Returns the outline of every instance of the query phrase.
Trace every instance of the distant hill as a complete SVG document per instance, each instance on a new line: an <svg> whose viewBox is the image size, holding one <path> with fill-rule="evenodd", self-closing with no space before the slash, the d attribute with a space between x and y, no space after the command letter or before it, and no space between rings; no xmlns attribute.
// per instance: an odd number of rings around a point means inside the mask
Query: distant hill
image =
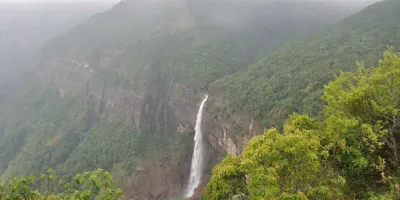
<svg viewBox="0 0 400 200"><path fill-rule="evenodd" d="M322 93L322 87L336 76L340 70L348 71L355 70L355 64L356 60L364 61L366 65L374 65L382 57L382 53L389 45L396 49L400 48L400 0L387 0L371 5L358 13L345 19L339 23L309 36L304 39L285 44L277 50L267 54L248 68L214 82L212 86L219 93L225 94L225 98L229 100L229 107L236 109L240 112L245 112L262 121L266 127L280 126L285 118L293 112L317 114L321 109L319 98Z"/></svg>
<svg viewBox="0 0 400 200"><path fill-rule="evenodd" d="M78 2L70 3L66 2L62 3L50 3L52 2L33 3L0 2L0 77L1 81L9 80L16 77L22 72L33 69L40 62L41 50L43 46L50 38L68 30L88 19L94 14L105 10L111 8L113 4L104 2L93 4Z"/></svg>
<svg viewBox="0 0 400 200"><path fill-rule="evenodd" d="M169 199L180 195L185 188L189 176L194 127L199 101L205 93L210 93L210 99L207 103L204 114L204 131L207 144L204 183L223 152L235 154L241 151L248 138L260 133L264 127L259 126L259 119L272 120L276 117L286 117L284 111L268 118L263 114L270 112L264 101L272 95L266 84L272 81L278 81L273 89L276 94L274 105L285 105L286 97L298 98L298 93L291 85L302 88L304 84L315 83L307 76L290 79L282 74L296 65L284 64L271 68L264 63L280 55L279 64L293 61L290 56L300 47L307 49L308 42L289 42L306 37L316 31L338 22L345 17L358 11L361 7L338 1L326 2L311 1L229 0L124 0L109 10L92 16L85 22L51 39L45 44L37 68L0 86L0 172L2 177L7 178L28 174L38 174L50 165L62 178L69 179L74 174L99 168L110 170L127 196L137 199ZM305 62L312 63L321 59L310 47L313 57ZM270 69L276 74L276 78L265 76L265 82L260 79ZM220 121L219 115L228 115L228 119ZM331 30L332 34L341 33L341 24L338 30ZM241 115L233 117L229 115L233 110ZM215 109L219 104L226 105L221 109ZM292 110L292 103L283 109ZM257 66L268 66L262 70L258 70ZM300 60L305 59L299 56L292 59ZM278 49L284 42L289 44ZM339 69L334 62L335 72ZM323 85L314 85L317 89ZM283 93L278 88L288 91Z"/></svg>
<svg viewBox="0 0 400 200"><path fill-rule="evenodd" d="M42 62L42 67L48 66L46 61L56 59L63 55L66 59L72 52L80 51L79 60L86 60L89 64L97 54L101 65L107 65L108 70L115 67L115 63L107 63L106 59L121 61L128 72L133 74L137 73L147 65L151 65L158 69L176 74L175 79L187 87L198 89L204 89L210 82L244 68L253 62L260 51L265 52L282 44L282 42L306 35L329 24L336 23L345 16L353 13L362 6L349 4L333 2L329 3L324 2L284 1L246 1L226 0L218 1L206 0L201 2L192 0L156 1L133 1L127 0L121 2L112 9L102 14L94 16L86 23L52 40L47 44Z"/></svg>

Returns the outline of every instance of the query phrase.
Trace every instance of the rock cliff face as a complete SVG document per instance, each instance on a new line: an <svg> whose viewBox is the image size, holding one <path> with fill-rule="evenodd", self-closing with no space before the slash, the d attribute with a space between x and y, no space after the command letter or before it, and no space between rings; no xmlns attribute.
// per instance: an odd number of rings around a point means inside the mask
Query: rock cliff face
<svg viewBox="0 0 400 200"><path fill-rule="evenodd" d="M98 16L94 16L88 23L50 41L44 50L40 66L40 76L44 84L49 84L58 88L60 92L60 98L70 95L85 94L90 110L90 123L95 124L98 120L106 118L111 121L122 121L128 118L133 118L137 126L141 129L166 135L178 132L185 135L192 134L194 126L199 102L203 93L207 93L206 86L189 85L181 80L184 75L180 71L189 71L192 63L198 57L188 58L188 63L174 62L174 60L182 59L180 50L182 45L190 47L181 51L191 52L210 39L210 34L205 27L207 23L211 24L209 19L204 20L196 17L201 15L200 11L193 8L193 2L181 0L175 0L173 4L162 2L155 3L140 1L124 1L117 5L111 10ZM236 155L240 152L246 142L252 135L260 133L257 123L243 115L238 115L228 122L219 116L217 112L211 110L205 115L206 133L211 146L218 152L226 152ZM127 17L127 23L114 26L107 24L107 19L114 23L123 17ZM221 52L229 55L213 55L220 52L211 52L214 57L221 56L234 56L229 52ZM216 103L223 103L223 97L214 97ZM216 65L206 60L199 60L206 65ZM202 79L202 73L197 77L186 77L190 79ZM191 54L198 55L207 53L199 51ZM138 12L130 16L125 11ZM173 64L185 66L180 68L174 68ZM209 48L217 49L221 46L213 46ZM209 51L208 47L204 47L203 51ZM146 18L146 22L137 18ZM215 36L220 33L211 33ZM227 34L223 37L232 37Z"/></svg>
<svg viewBox="0 0 400 200"><path fill-rule="evenodd" d="M50 64L42 64L40 75L43 84L57 87L61 98L71 95L85 94L90 111L89 123L93 125L101 119L106 119L112 121L122 121L133 118L137 126L141 129L166 135L176 133L187 135L193 135L195 122L199 104L202 94L198 93L196 98L181 96L182 86L170 80L162 82L155 87L149 86L144 90L140 91L135 84L141 84L154 81L154 69L149 65L145 66L140 75L135 75L140 78L128 88L115 84L115 80L106 80L98 77L91 61L83 59L73 59L67 60L61 56L57 59L41 62ZM262 133L263 129L260 123L245 115L235 115L228 120L224 119L221 114L210 108L226 103L222 96L211 96L210 101L205 108L204 119L204 134L206 134L208 148L206 169L207 175L211 174L211 170L217 161L217 157L225 152L237 156L243 149L246 143L252 136ZM126 190L133 189L129 195L142 199L168 199L178 194L184 190L189 174L192 149L188 149L186 157L176 165L167 161L172 158L167 156L162 160L152 161L144 166L143 175L134 177L129 181L124 180L124 186ZM69 55L68 57L76 58L80 55ZM118 67L114 70L117 74Z"/></svg>
<svg viewBox="0 0 400 200"><path fill-rule="evenodd" d="M60 92L60 98L64 98L65 95L76 95L84 93L88 97L87 99L93 114L93 120L101 118L106 118L113 121L123 120L133 117L136 123L137 127L162 134L166 134L179 132L186 135L194 133L194 126L196 118L199 100L201 99L201 93L197 94L197 98L187 98L178 94L182 86L170 80L163 82L154 89L145 88L149 90L142 92L135 90L136 86L135 84L139 84L153 81L146 73L151 70L152 66L145 66L141 74L137 75L141 79L129 87L124 88L115 84L116 80L108 81L102 80L93 75L95 72L88 60L64 60L61 56L58 60L52 60L50 65L41 65L42 69L40 75L44 84L50 84L57 87ZM244 114L234 114L228 119L224 119L223 114L215 110L210 109L206 106L204 118L204 128L211 146L219 152L227 152L233 155L238 155L250 138L263 132L264 128L261 123ZM227 102L221 95L211 96L210 95L210 107L224 106ZM115 69L117 74L119 69ZM72 55L69 57L76 57Z"/></svg>
<svg viewBox="0 0 400 200"><path fill-rule="evenodd" d="M67 96L76 96L84 94L89 110L89 127L104 119L115 121L122 121L133 118L138 128L146 131L166 135L177 133L185 135L193 135L195 122L199 104L204 93L209 93L210 99L206 104L203 122L208 145L206 174L210 174L212 168L224 152L234 155L240 154L246 144L254 135L261 134L265 128L261 123L245 113L236 113L232 107L229 113L221 112L218 108L226 108L228 100L224 98L223 93L207 89L211 82L235 72L251 64L259 51L265 50L286 40L311 31L315 28L315 17L301 12L295 13L301 20L297 23L284 18L283 22L271 20L271 13L284 14L272 12L265 17L263 7L272 11L288 5L259 2L247 7L243 7L235 1L228 1L222 4L211 1L205 1L211 5L201 5L196 1L185 0L159 1L128 0L122 2L109 11L93 17L85 24L64 35L55 38L46 45L39 68L42 84L58 88L61 100ZM177 195L184 189L189 173L191 153L191 148L177 165L168 161L173 158L167 155L162 159L145 162L139 171L142 175L123 180L126 191L134 190L128 194L139 199L168 199ZM295 9L292 4L285 12L290 12ZM330 23L333 17L326 22L319 22L323 24ZM269 18L265 25L263 17ZM298 28L299 22L305 25ZM209 10L210 6L214 8L222 8Z"/></svg>
<svg viewBox="0 0 400 200"><path fill-rule="evenodd" d="M152 91L139 92L134 90L135 84L128 88L123 88L112 83L94 77L95 70L85 61L79 61L75 60L65 61L60 59L52 62L51 66L43 66L40 75L44 84L50 84L57 87L60 92L60 99L67 95L76 95L84 93L88 97L88 101L96 118L105 117L110 120L124 120L133 116L138 127L142 129L148 129L149 131L167 134L173 132L180 132L187 135L193 131L193 124L195 120L197 103L189 102L174 95L174 85L170 84ZM139 75L144 82L151 81L145 78L146 69ZM150 65L144 68L152 68Z"/></svg>
<svg viewBox="0 0 400 200"><path fill-rule="evenodd" d="M242 113L242 114L237 113L233 114L227 120L224 113L220 113L216 111L211 108L206 114L205 122L205 128L207 135L209 141L213 148L220 152L226 152L232 155L239 155L243 150L245 146L250 139L256 135L262 134L264 130L264 126L258 121L254 119L250 116ZM219 105L225 101L221 97L216 96L218 97L210 98L211 107L215 107L222 106L224 105Z"/></svg>
<svg viewBox="0 0 400 200"><path fill-rule="evenodd" d="M138 128L166 135L176 133L187 135L193 135L195 122L198 109L198 102L178 95L178 91L182 87L175 83L163 83L163 87L143 92L135 91L135 84L130 88L122 88L98 79L93 75L95 71L86 60L71 60L67 61L60 58L59 60L51 61L51 65L43 65L40 75L43 84L57 87L61 98L67 95L76 95L84 93L90 110L89 123L94 124L101 119L106 119L112 121L123 121L132 117ZM124 187L126 191L133 190L127 195L142 199L169 199L183 191L189 175L192 148L188 150L184 160L180 161L177 165L168 161L172 157L166 156L162 160L152 161L144 165L142 175L133 177L129 181L125 180ZM209 148L206 159L208 164L205 170L210 175L212 167L216 164L218 156L225 152L236 155L241 151L245 144L253 135L261 133L254 121L250 120L245 116L237 116L233 122L226 122L216 114L206 110L204 117L204 128ZM146 70L152 70L150 65L140 76L143 82L151 81L146 78ZM239 123L241 132L237 130Z"/></svg>

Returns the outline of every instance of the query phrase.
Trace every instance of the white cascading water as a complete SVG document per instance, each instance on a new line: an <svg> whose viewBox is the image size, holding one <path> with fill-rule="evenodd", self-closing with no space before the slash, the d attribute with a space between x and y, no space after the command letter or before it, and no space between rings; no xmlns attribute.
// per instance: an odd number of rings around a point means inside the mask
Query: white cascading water
<svg viewBox="0 0 400 200"><path fill-rule="evenodd" d="M203 138L201 126L202 122L202 117L203 109L204 105L208 98L208 94L201 104L198 112L196 121L194 142L195 142L193 155L192 160L190 175L190 177L188 187L185 196L188 197L192 197L196 188L198 187L201 181L202 172L203 156L204 151L203 146Z"/></svg>

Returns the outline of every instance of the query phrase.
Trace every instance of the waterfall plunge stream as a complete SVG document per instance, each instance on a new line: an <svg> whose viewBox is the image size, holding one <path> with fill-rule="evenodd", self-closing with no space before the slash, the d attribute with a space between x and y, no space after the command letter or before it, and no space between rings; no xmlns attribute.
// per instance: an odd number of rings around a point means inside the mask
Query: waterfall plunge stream
<svg viewBox="0 0 400 200"><path fill-rule="evenodd" d="M203 166L203 161L204 153L202 129L201 130L203 109L204 105L208 98L208 94L205 99L202 102L199 109L197 116L195 128L195 133L194 142L195 142L193 155L192 160L190 175L190 177L188 187L185 196L188 197L192 197L196 188L198 187L201 181Z"/></svg>

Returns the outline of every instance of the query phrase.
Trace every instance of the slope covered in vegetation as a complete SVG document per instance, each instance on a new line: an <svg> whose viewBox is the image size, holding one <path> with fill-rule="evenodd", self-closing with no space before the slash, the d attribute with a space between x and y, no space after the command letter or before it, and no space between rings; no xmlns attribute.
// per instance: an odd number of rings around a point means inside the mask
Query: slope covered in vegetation
<svg viewBox="0 0 400 200"><path fill-rule="evenodd" d="M308 116L294 114L286 122L281 133L273 128L265 132L264 136L257 136L251 140L242 154L237 157L227 156L222 163L216 166L205 193L206 199L229 199L235 196L251 199L397 199L400 195L399 159L400 107L400 53L386 52L383 60L379 61L379 66L367 69L360 63L356 73L343 73L325 87L323 98L325 103L324 117L321 122Z"/></svg>
<svg viewBox="0 0 400 200"><path fill-rule="evenodd" d="M226 92L231 110L244 111L264 121L266 125L278 124L293 110L304 112L319 112L317 98L321 92L320 87L332 77L330 72L334 72L357 59L372 56L368 61L373 61L379 57L378 53L388 44L394 45L398 40L397 2L390 0L370 8L374 14L363 26L364 12L350 18L311 39L284 46L274 53L273 49L284 42L310 33L314 30L337 21L354 9L338 12L341 6L313 2L267 1L207 0L203 1L179 0L158 3L141 0L123 0L111 10L94 16L88 21L72 30L49 41L44 49L38 72L26 73L20 78L0 87L0 175L6 179L31 174L38 176L49 166L55 169L55 173L67 181L73 180L73 174L103 168L112 172L127 196L142 199L168 199L184 190L189 170L188 162L191 151L192 138L190 134L190 104L196 105L199 93L208 91L211 83L214 90ZM321 148L315 142L311 144L299 137L291 142L304 142L304 146L313 145L313 150ZM175 124L168 128L168 123L178 117L185 118ZM268 56L247 68L253 62L263 56L266 51ZM322 166L313 172L326 173ZM160 115L165 129L160 128ZM360 40L365 48L357 48ZM158 122L154 126L145 120ZM309 150L305 154L315 157ZM328 176L334 178L335 170ZM326 187L336 188L335 183ZM276 141L281 139L276 133ZM351 33L357 33L353 39Z"/></svg>
<svg viewBox="0 0 400 200"><path fill-rule="evenodd" d="M96 199L109 200L125 199L120 189L113 189L115 182L109 173L101 169L76 175L71 182L66 181L54 175L54 170L48 169L46 173L40 175L40 179L32 176L10 179L7 184L0 183L0 200L69 200L73 199L86 200L92 200Z"/></svg>
<svg viewBox="0 0 400 200"><path fill-rule="evenodd" d="M322 93L322 86L330 80L341 70L355 70L354 64L357 59L369 64L375 64L381 57L381 53L390 45L397 49L400 45L400 2L396 0L387 0L376 3L335 25L301 40L284 45L277 50L269 53L253 65L233 75L222 78L212 84L214 91L224 94L229 103L228 107L237 111L247 113L263 122L265 126L281 126L285 118L292 112L315 114L322 110L321 103L319 99Z"/></svg>
<svg viewBox="0 0 400 200"><path fill-rule="evenodd" d="M189 137L177 134L170 134L167 139L161 134L138 130L132 119L113 122L105 120L97 121L92 114L93 110L87 102L85 95L73 96L67 96L63 99L60 98L58 89L53 87L43 88L37 77L31 74L25 74L24 81L9 82L2 90L0 110L2 114L1 121L0 144L0 172L3 180L10 180L18 177L31 175L33 176L17 180L32 186L32 193L36 190L32 177L37 177L46 172L46 167L54 168L54 174L66 181L72 181L75 174L82 173L102 168L111 172L116 177L117 185L132 196L132 192L122 177L128 177L134 181L140 181L131 177L135 175L139 179L144 175L143 168L146 164L166 159L171 166L176 167L184 161L190 146ZM6 193L12 189L12 185L6 187ZM22 89L15 93L15 88Z"/></svg>
<svg viewBox="0 0 400 200"><path fill-rule="evenodd" d="M117 74L117 78L127 87L135 83L136 76L147 66L152 66L160 72L163 79L171 79L180 83L192 91L206 89L209 83L246 67L253 62L260 51L268 51L286 41L306 35L319 28L338 21L357 9L338 3L324 3L301 1L294 3L290 1L238 1L234 0L214 1L208 0L199 2L190 0L175 0L167 3L163 1L158 3L143 1L136 1L128 0L120 3L110 10L92 17L88 22L50 41L44 50L44 54L41 66L43 67L61 57L65 60L72 59L83 60L89 64L96 74L107 74L108 78L112 79L115 68L123 68ZM81 55L75 55L78 51Z"/></svg>

